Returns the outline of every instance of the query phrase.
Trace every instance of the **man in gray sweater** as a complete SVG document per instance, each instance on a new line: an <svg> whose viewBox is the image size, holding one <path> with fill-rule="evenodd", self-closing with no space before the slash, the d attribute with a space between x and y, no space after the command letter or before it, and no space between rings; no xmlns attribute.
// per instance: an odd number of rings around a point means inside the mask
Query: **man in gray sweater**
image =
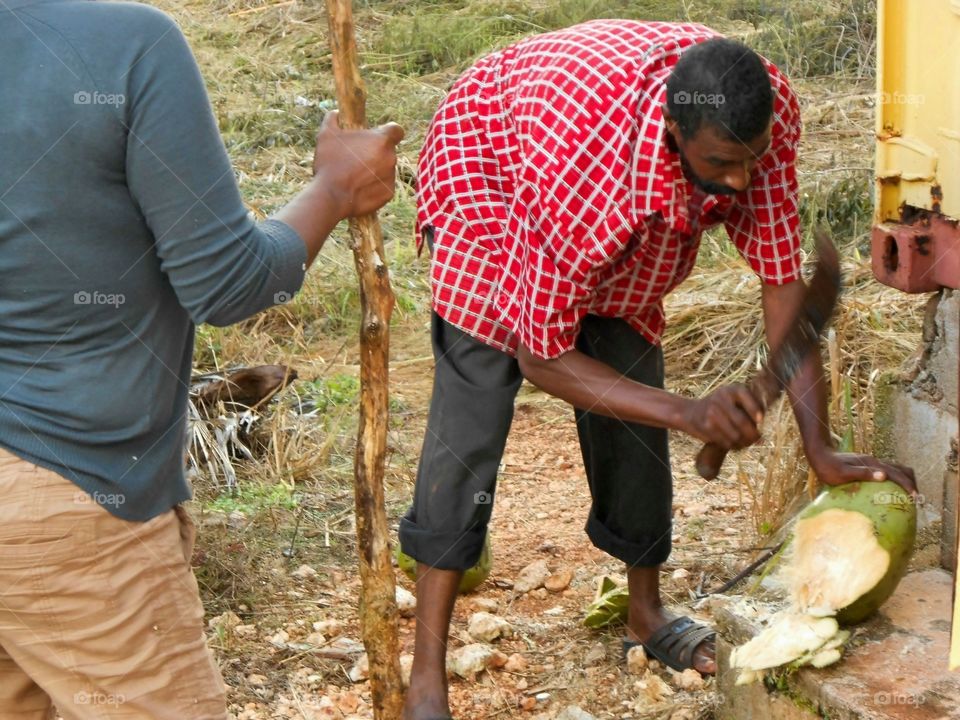
<svg viewBox="0 0 960 720"><path fill-rule="evenodd" d="M391 198L394 187L395 147L403 133L396 124L357 133L341 130L330 114L318 135L314 180L288 205L266 222L253 222L243 204L195 61L180 31L166 15L142 5L70 0L0 0L0 329L0 719L50 718L54 704L66 720L120 717L187 720L225 717L224 686L204 643L202 607L189 562L194 529L178 505L190 497L182 459L195 324L227 325L245 319L298 291L326 236L342 218L372 212Z"/></svg>

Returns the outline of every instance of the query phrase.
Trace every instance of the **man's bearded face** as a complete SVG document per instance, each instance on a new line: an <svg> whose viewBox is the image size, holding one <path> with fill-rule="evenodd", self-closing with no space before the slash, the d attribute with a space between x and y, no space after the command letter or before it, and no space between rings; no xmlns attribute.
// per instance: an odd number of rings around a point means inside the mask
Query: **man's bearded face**
<svg viewBox="0 0 960 720"><path fill-rule="evenodd" d="M745 143L730 139L713 128L705 125L689 140L683 139L678 130L668 133L672 148L678 152L685 177L697 187L709 194L720 195L731 195L745 190L749 187L756 164L769 147L771 135L770 130Z"/></svg>

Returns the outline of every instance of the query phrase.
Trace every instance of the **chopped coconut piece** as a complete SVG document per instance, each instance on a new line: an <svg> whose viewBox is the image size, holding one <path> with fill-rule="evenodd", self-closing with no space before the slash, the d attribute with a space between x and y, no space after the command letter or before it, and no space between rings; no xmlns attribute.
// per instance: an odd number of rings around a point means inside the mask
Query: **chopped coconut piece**
<svg viewBox="0 0 960 720"><path fill-rule="evenodd" d="M833 508L797 523L794 536L793 551L785 572L793 602L801 612L820 617L831 616L854 602L871 590L883 579L890 565L890 555L877 541L872 520L861 513Z"/></svg>
<svg viewBox="0 0 960 720"><path fill-rule="evenodd" d="M742 670L738 675L735 685L743 685L750 684L759 680L762 676L761 672L750 670Z"/></svg>
<svg viewBox="0 0 960 720"><path fill-rule="evenodd" d="M812 657L809 664L816 668L823 668L840 660L842 655L840 649L829 649L827 650L822 650Z"/></svg>
<svg viewBox="0 0 960 720"><path fill-rule="evenodd" d="M756 671L778 667L794 661L810 652L818 650L838 632L839 628L837 621L833 618L819 618L789 612L777 615L769 627L747 643L733 650L730 659L731 666Z"/></svg>

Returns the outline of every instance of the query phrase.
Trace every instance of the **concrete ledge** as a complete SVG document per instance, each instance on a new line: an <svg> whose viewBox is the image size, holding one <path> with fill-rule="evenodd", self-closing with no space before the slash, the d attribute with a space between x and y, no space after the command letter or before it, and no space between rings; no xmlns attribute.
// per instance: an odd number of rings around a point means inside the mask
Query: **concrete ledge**
<svg viewBox="0 0 960 720"><path fill-rule="evenodd" d="M723 720L806 720L821 717L831 720L953 720L960 717L960 673L950 673L947 668L952 597L952 577L941 569L915 571L905 577L895 594L874 618L857 627L841 661L835 665L821 670L806 668L788 676L781 676L773 689L760 684L734 687L735 676L729 665L729 648L754 636L759 629L755 622L737 615L734 603L713 606L722 640L718 645L718 684L723 694L723 703L716 715Z"/></svg>

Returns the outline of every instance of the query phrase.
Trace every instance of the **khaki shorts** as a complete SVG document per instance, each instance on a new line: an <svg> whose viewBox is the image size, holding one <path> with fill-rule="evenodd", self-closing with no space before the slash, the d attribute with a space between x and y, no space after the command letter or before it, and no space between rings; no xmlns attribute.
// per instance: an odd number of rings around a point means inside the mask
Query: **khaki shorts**
<svg viewBox="0 0 960 720"><path fill-rule="evenodd" d="M118 520L67 479L0 449L0 720L45 720L54 717L54 704L64 720L222 720L226 718L225 686L205 641L202 605L190 561L196 529L184 510L178 507L145 523Z"/></svg>

